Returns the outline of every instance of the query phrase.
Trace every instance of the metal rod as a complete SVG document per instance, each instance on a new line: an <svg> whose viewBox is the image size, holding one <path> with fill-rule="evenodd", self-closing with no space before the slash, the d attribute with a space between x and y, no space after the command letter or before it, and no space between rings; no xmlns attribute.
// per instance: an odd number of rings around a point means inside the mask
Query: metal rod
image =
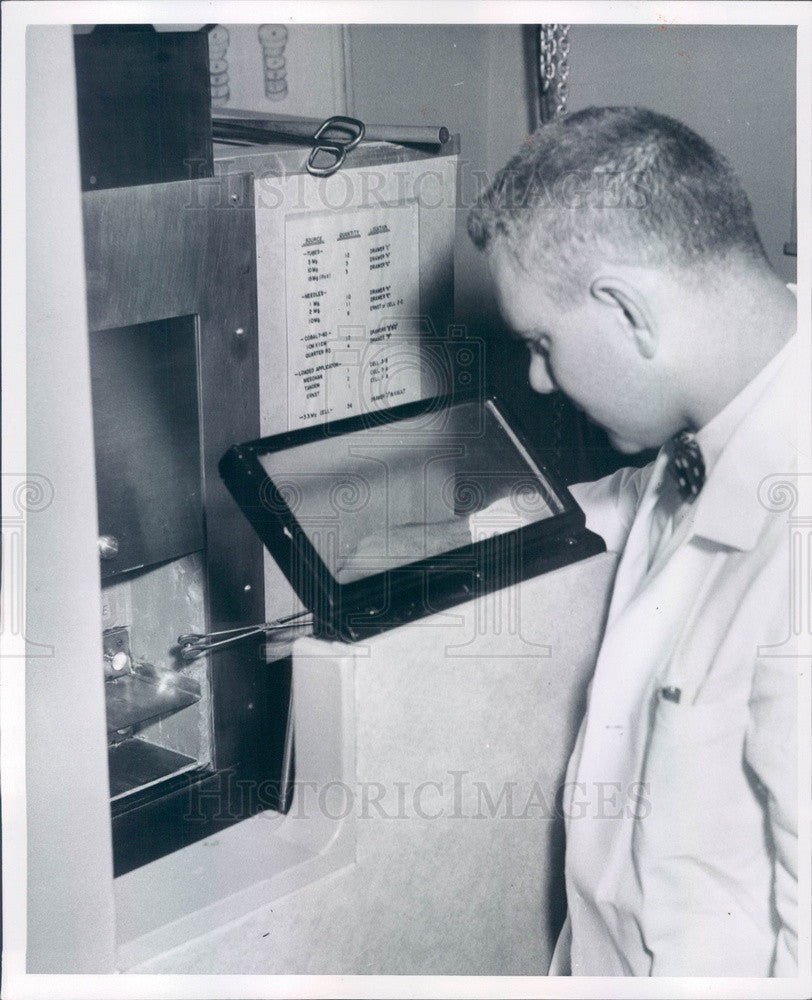
<svg viewBox="0 0 812 1000"><path fill-rule="evenodd" d="M374 141L386 141L401 144L428 145L443 145L449 141L450 137L449 129L444 126L416 126L371 124L366 127L366 139Z"/></svg>
<svg viewBox="0 0 812 1000"><path fill-rule="evenodd" d="M232 121L222 121L215 119L213 123L213 139L232 139L242 142L249 141L260 142L266 137L276 141L287 142L299 145L316 146L337 153L341 152L340 147L327 139L317 140L311 135L274 127L265 122L260 121L252 122L248 120Z"/></svg>
<svg viewBox="0 0 812 1000"><path fill-rule="evenodd" d="M237 641L237 639L264 631L272 631L286 626L302 618L311 616L311 612L307 608L300 611L273 621L256 624L246 625L230 629L199 634L195 633L185 634L178 637L178 645L187 648L194 647L201 648L201 644L207 643L213 638L223 636L234 636L235 638L229 641Z"/></svg>
<svg viewBox="0 0 812 1000"><path fill-rule="evenodd" d="M221 632L210 632L204 635L183 635L178 637L178 643L181 647L180 655L185 660L194 660L215 649L220 649L253 636L285 631L307 625L312 625L312 617L310 611L304 610L272 622L264 622L260 625L245 626L241 629L227 629ZM224 635L229 637L213 643L209 640L219 635Z"/></svg>
<svg viewBox="0 0 812 1000"><path fill-rule="evenodd" d="M312 141L314 131L324 123L322 119L298 116L273 115L236 109L218 109L218 114L212 118L216 126L222 123L245 124L250 123L267 130L280 133L280 137L293 135L300 139L306 138ZM373 141L386 141L396 143L420 145L442 145L450 140L450 131L446 126L371 124L365 124L365 139ZM328 135L324 137L329 142Z"/></svg>

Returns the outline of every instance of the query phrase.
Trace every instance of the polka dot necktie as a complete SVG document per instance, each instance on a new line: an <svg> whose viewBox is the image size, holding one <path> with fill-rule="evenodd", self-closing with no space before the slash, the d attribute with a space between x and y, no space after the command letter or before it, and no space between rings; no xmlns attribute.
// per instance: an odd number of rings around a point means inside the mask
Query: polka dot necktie
<svg viewBox="0 0 812 1000"><path fill-rule="evenodd" d="M673 437L670 442L670 457L667 468L670 474L675 478L680 495L684 500L690 503L697 497L703 486L705 479L705 467L702 454L693 434L686 430L682 430Z"/></svg>
<svg viewBox="0 0 812 1000"><path fill-rule="evenodd" d="M667 460L663 477L657 491L657 500L651 513L647 569L660 560L661 553L665 551L674 532L690 509L690 505L699 493L704 482L705 471L703 457L693 435L686 431L682 431L669 440L666 446Z"/></svg>

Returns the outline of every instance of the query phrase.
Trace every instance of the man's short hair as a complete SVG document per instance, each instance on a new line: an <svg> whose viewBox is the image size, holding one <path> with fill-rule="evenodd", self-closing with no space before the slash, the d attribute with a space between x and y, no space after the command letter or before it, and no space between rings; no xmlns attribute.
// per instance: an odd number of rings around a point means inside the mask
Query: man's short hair
<svg viewBox="0 0 812 1000"><path fill-rule="evenodd" d="M750 202L730 164L701 137L673 118L637 107L591 107L546 125L527 139L520 152L509 161L469 213L468 230L476 246L488 250L497 239L527 273L542 267L553 294L569 301L584 290L581 280L594 265L614 262L668 268L690 274L735 255L764 266L766 257L754 222Z"/></svg>

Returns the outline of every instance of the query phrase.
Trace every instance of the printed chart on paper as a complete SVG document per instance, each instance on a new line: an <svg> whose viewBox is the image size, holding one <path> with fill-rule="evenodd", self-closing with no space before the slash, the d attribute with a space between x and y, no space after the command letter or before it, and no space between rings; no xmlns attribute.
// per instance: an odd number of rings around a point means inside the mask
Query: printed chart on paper
<svg viewBox="0 0 812 1000"><path fill-rule="evenodd" d="M285 224L286 293L289 427L293 428L339 419L420 399L421 393L419 346L419 235L417 202L361 208L344 212L289 217Z"/></svg>

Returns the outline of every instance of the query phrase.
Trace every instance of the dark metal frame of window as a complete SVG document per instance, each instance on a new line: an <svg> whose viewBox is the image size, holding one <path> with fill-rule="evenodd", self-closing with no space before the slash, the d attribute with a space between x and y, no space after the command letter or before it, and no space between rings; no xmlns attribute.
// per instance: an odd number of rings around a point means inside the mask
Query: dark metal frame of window
<svg viewBox="0 0 812 1000"><path fill-rule="evenodd" d="M535 455L532 446L518 430L507 409L493 395L483 400L478 394L458 394L432 398L335 422L263 438L232 447L222 458L218 470L234 498L304 604L314 613L316 634L324 638L355 641L451 607L462 602L604 551L603 539L585 529L585 516L568 490ZM477 402L494 408L539 469L550 492L563 509L561 513L496 536L341 585L318 554L283 495L261 465L261 456L437 412L467 402ZM506 552L518 553L520 558L505 561Z"/></svg>

